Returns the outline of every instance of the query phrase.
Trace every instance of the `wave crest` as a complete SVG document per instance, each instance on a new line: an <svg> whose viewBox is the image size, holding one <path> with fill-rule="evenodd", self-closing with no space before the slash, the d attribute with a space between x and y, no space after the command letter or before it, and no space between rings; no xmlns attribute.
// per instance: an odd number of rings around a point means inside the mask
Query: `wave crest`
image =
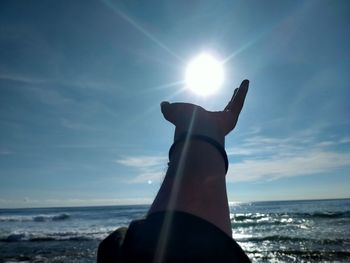
<svg viewBox="0 0 350 263"><path fill-rule="evenodd" d="M3 236L0 238L0 242L13 242L28 241L32 242L47 241L85 241L89 240L98 239L98 234L102 237L107 234L105 233L75 233L71 232L49 233L31 233L24 232L20 233L13 233Z"/></svg>
<svg viewBox="0 0 350 263"><path fill-rule="evenodd" d="M339 239L341 238L335 239L316 239L303 237L291 236L272 235L270 236L263 236L253 237L235 238L236 241L241 242L261 242L268 241L275 242L273 241L286 242L307 242L318 243L324 245L326 244L339 245L350 242L350 240L348 239Z"/></svg>
<svg viewBox="0 0 350 263"><path fill-rule="evenodd" d="M42 222L57 221L61 221L70 219L70 215L66 213L60 213L62 214L49 215L45 215L25 216L1 216L0 218L0 222L32 222L30 221L37 222Z"/></svg>

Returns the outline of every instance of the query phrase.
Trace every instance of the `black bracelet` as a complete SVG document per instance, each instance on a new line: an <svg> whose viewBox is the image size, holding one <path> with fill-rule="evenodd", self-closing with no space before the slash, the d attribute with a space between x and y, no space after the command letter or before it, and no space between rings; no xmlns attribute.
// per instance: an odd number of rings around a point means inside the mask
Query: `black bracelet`
<svg viewBox="0 0 350 263"><path fill-rule="evenodd" d="M223 146L215 140L207 136L195 134L191 134L185 133L181 135L180 135L172 145L169 150L169 161L176 145L181 142L188 140L193 139L204 141L210 144L216 148L222 156L224 160L225 164L225 173L227 173L228 167L228 158L225 150Z"/></svg>

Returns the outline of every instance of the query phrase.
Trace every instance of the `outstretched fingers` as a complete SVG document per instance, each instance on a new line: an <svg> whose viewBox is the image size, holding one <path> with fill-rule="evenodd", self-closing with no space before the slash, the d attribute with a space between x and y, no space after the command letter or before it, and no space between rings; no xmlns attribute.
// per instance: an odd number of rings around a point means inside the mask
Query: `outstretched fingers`
<svg viewBox="0 0 350 263"><path fill-rule="evenodd" d="M230 106L232 103L232 102L234 99L237 93L238 89L237 87L234 91L234 93L231 99L227 105L226 106L224 110L225 111L229 111L230 110Z"/></svg>
<svg viewBox="0 0 350 263"><path fill-rule="evenodd" d="M239 88L236 88L232 97L230 101L225 108L220 114L222 122L222 126L226 136L226 134L227 134L234 129L236 125L241 111L243 107L244 101L248 90L249 82L248 80L244 80L241 84Z"/></svg>
<svg viewBox="0 0 350 263"><path fill-rule="evenodd" d="M249 80L244 80L238 89L235 89L234 93L230 101L226 107L225 107L224 111L228 111L232 113L233 115L238 117L243 107L246 95L248 91L249 84Z"/></svg>

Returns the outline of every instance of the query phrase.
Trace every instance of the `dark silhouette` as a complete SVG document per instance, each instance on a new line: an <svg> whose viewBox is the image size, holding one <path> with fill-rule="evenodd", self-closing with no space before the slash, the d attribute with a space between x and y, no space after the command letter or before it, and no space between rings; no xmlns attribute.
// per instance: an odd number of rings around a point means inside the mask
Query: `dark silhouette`
<svg viewBox="0 0 350 263"><path fill-rule="evenodd" d="M211 112L197 105L186 103L176 103L162 102L161 110L166 120L175 125L174 143L169 152L169 165L165 178L157 195L145 219L133 221L128 228L119 228L100 243L97 262L251 262L232 237L225 178L228 166L227 156L225 150L225 136L233 130L238 120L248 90L249 80L244 80L234 92L232 98L223 111Z"/></svg>

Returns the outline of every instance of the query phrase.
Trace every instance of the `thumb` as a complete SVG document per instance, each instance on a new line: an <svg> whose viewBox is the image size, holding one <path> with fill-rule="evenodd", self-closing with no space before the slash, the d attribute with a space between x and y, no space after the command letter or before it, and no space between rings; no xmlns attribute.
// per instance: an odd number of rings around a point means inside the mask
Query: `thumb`
<svg viewBox="0 0 350 263"><path fill-rule="evenodd" d="M161 108L161 111L165 119L174 124L175 126L175 108L172 106L175 106L166 101L164 101L160 104Z"/></svg>

